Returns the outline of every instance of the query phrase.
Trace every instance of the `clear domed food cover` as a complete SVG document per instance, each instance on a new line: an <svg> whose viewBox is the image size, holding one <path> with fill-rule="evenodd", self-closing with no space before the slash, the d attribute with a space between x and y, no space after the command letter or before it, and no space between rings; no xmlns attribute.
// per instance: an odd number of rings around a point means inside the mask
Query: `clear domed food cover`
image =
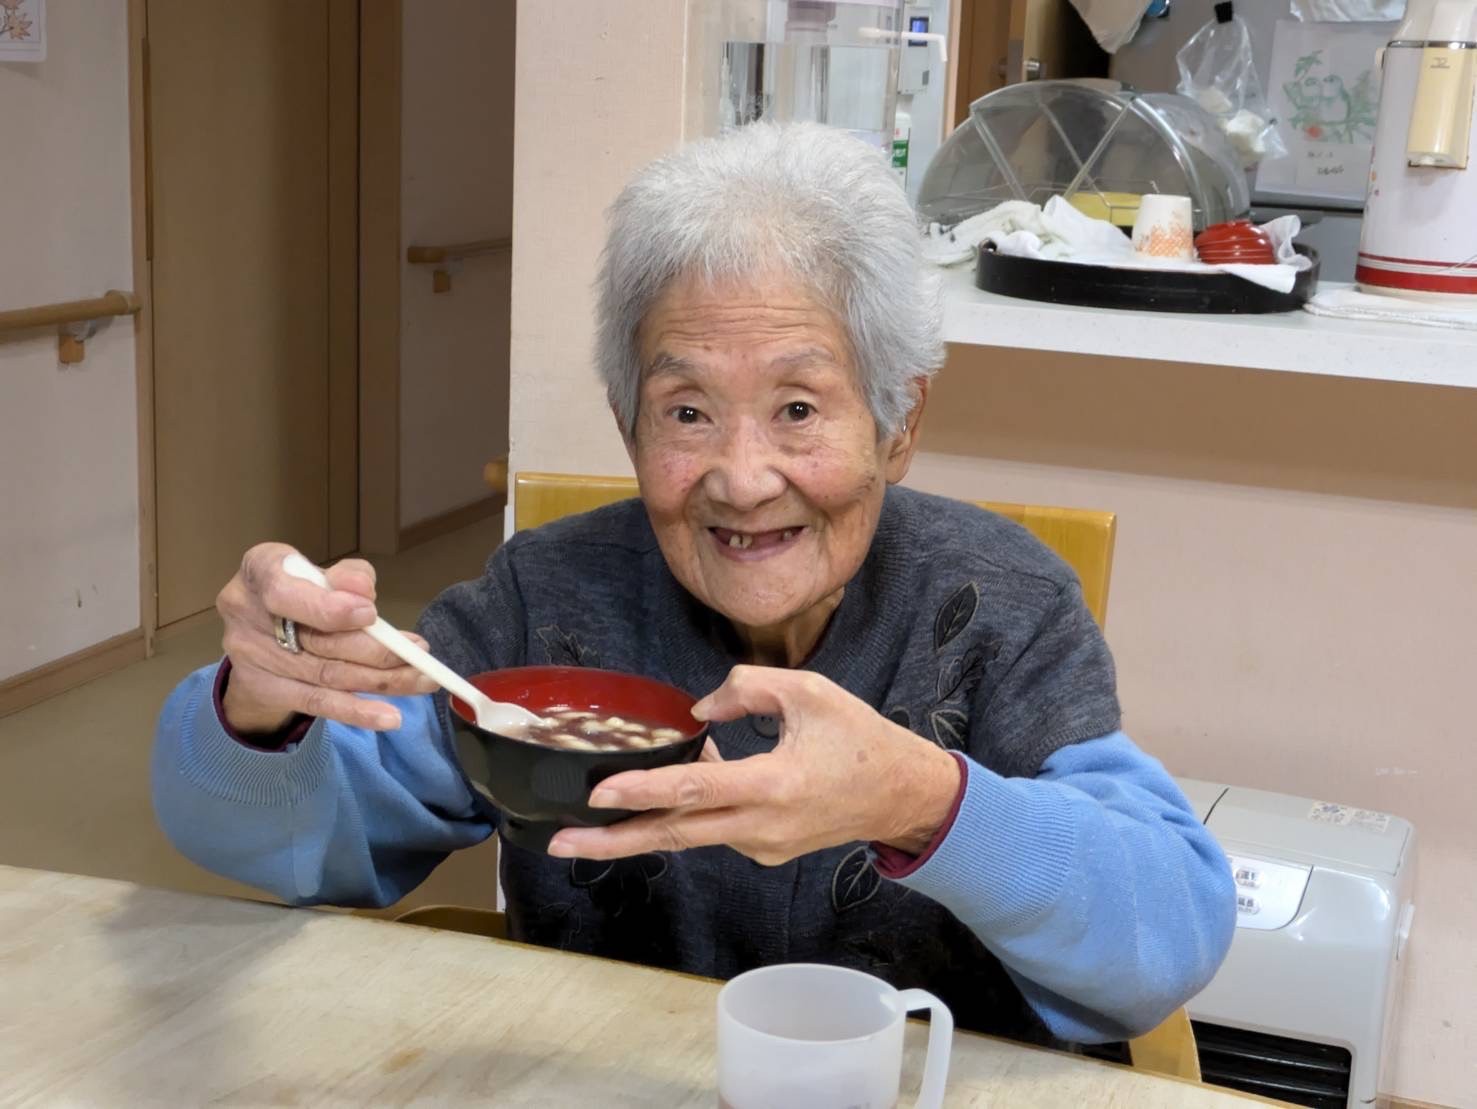
<svg viewBox="0 0 1477 1109"><path fill-rule="evenodd" d="M1213 117L1191 99L1172 93L1142 93L1110 80L1026 81L990 93L971 104L969 118L957 128L930 163L921 186L918 207L926 219L948 226L1013 199L1043 204L1053 195L1065 195L1080 211L1130 227L1142 195L1153 193L1189 196L1193 202L1195 231L1245 214L1249 207L1249 187L1237 155Z"/></svg>

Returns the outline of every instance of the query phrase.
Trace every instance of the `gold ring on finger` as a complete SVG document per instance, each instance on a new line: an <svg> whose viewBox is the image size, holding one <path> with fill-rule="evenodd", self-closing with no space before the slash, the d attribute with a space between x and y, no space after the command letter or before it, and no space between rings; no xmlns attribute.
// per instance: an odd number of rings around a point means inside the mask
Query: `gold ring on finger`
<svg viewBox="0 0 1477 1109"><path fill-rule="evenodd" d="M279 616L274 616L273 619L275 640L280 647L294 654L300 654L302 649L298 639L297 627L295 621Z"/></svg>

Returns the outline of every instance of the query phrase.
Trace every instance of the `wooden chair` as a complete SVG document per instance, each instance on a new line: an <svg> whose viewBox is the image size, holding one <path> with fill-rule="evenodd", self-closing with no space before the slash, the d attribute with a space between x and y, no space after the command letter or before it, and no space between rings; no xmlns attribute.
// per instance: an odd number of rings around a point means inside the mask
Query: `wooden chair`
<svg viewBox="0 0 1477 1109"><path fill-rule="evenodd" d="M1141 1036L1128 1041L1128 1051L1131 1064L1134 1068L1198 1082L1202 1080L1195 1037L1187 1010L1181 1007L1158 1026Z"/></svg>
<svg viewBox="0 0 1477 1109"><path fill-rule="evenodd" d="M407 911L394 918L396 922L405 923L498 939L507 939L506 913L498 911L450 905L428 905Z"/></svg>
<svg viewBox="0 0 1477 1109"><path fill-rule="evenodd" d="M1111 512L979 501L974 503L1020 523L1055 551L1076 571L1082 584L1085 602L1101 626L1105 620L1117 517ZM637 483L630 478L519 472L513 483L514 527L518 532L637 495ZM1194 1037L1187 1012L1182 1008L1154 1030L1129 1042L1129 1057L1133 1067L1199 1082L1200 1074ZM496 938L506 938L506 921L503 913L450 906L426 906L401 915L400 921Z"/></svg>
<svg viewBox="0 0 1477 1109"><path fill-rule="evenodd" d="M1101 627L1105 622L1116 529L1116 514L1103 511L978 501L972 502L1021 524L1064 559L1079 575L1086 604ZM568 515L585 512L638 494L637 483L631 478L535 473L518 473L513 482L514 530L522 531Z"/></svg>

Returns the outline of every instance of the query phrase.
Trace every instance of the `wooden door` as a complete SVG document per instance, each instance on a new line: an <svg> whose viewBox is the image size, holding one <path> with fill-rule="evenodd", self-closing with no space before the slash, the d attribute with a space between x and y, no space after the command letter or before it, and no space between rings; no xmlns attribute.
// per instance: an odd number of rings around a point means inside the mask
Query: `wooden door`
<svg viewBox="0 0 1477 1109"><path fill-rule="evenodd" d="M320 561L356 546L356 197L357 7L353 0L148 0L146 32L150 239L153 303L158 620L162 627L208 608L249 545L268 538L289 542Z"/></svg>
<svg viewBox="0 0 1477 1109"><path fill-rule="evenodd" d="M959 28L959 54L954 124L967 118L969 104L982 95L1009 84L1030 80L1104 76L1107 71L1107 56L1098 46L1070 0L962 0Z"/></svg>

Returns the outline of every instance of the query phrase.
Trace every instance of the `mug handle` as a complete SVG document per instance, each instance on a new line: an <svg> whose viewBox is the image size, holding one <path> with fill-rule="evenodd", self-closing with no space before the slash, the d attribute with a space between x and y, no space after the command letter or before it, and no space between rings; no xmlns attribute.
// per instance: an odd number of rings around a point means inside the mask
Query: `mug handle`
<svg viewBox="0 0 1477 1109"><path fill-rule="evenodd" d="M906 1012L930 1010L930 1028L921 1089L915 1103L917 1109L940 1109L943 1103L952 1046L954 1023L951 1012L943 1002L931 993L918 989L900 990L898 997Z"/></svg>

